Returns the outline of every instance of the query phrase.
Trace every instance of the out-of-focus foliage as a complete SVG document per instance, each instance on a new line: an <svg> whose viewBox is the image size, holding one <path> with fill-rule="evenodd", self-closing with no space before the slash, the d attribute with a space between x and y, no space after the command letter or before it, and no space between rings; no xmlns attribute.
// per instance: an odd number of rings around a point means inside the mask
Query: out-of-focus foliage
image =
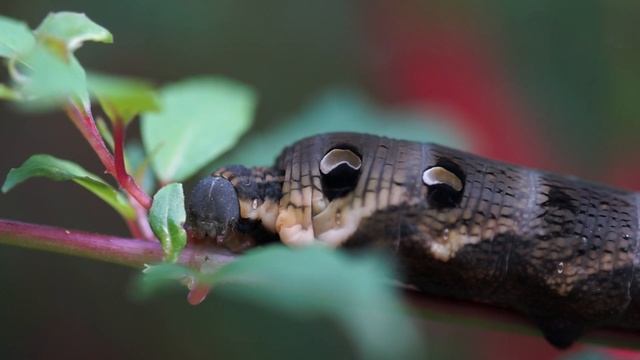
<svg viewBox="0 0 640 360"><path fill-rule="evenodd" d="M0 99L13 100L13 101L18 100L20 99L21 95L17 92L9 87L3 84L0 84Z"/></svg>
<svg viewBox="0 0 640 360"><path fill-rule="evenodd" d="M442 120L416 108L383 109L375 105L362 94L354 90L334 89L321 95L298 114L267 128L257 128L241 140L237 147L217 160L214 165L216 168L225 164L270 165L284 147L304 137L326 132L336 132L343 131L376 134L394 138L427 142L433 142L465 149L465 140L453 130L445 125Z"/></svg>
<svg viewBox="0 0 640 360"><path fill-rule="evenodd" d="M517 2L501 1L501 22L511 30L504 33L506 42L510 50L507 54L515 79L540 116L536 118L544 125L552 129L549 133L562 149L580 149L568 153L570 161L589 166L604 160L605 153L593 150L604 146L603 141L609 141L602 134L612 134L619 130L613 118L610 92L618 79L612 76L616 68L608 68L607 63L620 49L612 43L623 39L605 38L616 34L605 35L608 20L606 8L614 8L613 2L606 4L596 0L589 0L578 3L544 0L537 3L534 10L531 5L525 6ZM611 51L603 52L605 46ZM620 43L624 48L628 45ZM586 153L591 155L582 157Z"/></svg>
<svg viewBox="0 0 640 360"><path fill-rule="evenodd" d="M154 154L146 154L142 145L139 141L132 140L128 142L125 149L125 157L127 161L126 165L128 173L132 175L136 180L137 183L148 193L154 193L155 187L155 179L150 163L150 158Z"/></svg>
<svg viewBox="0 0 640 360"><path fill-rule="evenodd" d="M85 107L89 107L89 98L87 88L85 71L72 53L86 41L105 42L112 42L112 35L105 29L91 20L83 14L67 12L49 13L33 34L24 23L5 17L0 17L0 57L8 58L7 65L13 84L12 91L4 90L2 98L13 100L30 100L23 105L36 109L49 108L63 104L71 98L78 101Z"/></svg>
<svg viewBox="0 0 640 360"><path fill-rule="evenodd" d="M27 78L19 81L16 87L23 98L29 101L22 104L32 109L50 109L64 103L71 97L79 98L83 104L89 104L85 71L75 57L70 56L66 59L62 59L48 47L39 44L20 60L26 64L25 71Z"/></svg>
<svg viewBox="0 0 640 360"><path fill-rule="evenodd" d="M103 110L112 121L123 121L125 124L129 122L137 115L144 112L152 112L160 110L159 100L152 86L143 81L101 74L91 73L88 78L89 86L91 91L97 98Z"/></svg>
<svg viewBox="0 0 640 360"><path fill-rule="evenodd" d="M89 19L85 14L61 11L63 12L50 13L34 31L37 36L42 40L46 42L54 42L63 47L65 51L71 53L80 47L83 42L90 41L108 43L113 43L113 36L108 30Z"/></svg>
<svg viewBox="0 0 640 360"><path fill-rule="evenodd" d="M103 118L99 116L95 118L96 126L100 135L104 141L106 146L113 152L114 148L114 141L113 136L109 127Z"/></svg>
<svg viewBox="0 0 640 360"><path fill-rule="evenodd" d="M186 279L213 284L211 297L221 297L230 302L244 304L246 312L241 323L228 325L233 332L229 334L215 334L226 339L233 336L243 336L236 332L241 327L250 332L260 329L273 329L258 336L261 345L272 344L272 348L266 347L260 352L257 348L241 347L229 350L228 356L274 358L277 353L283 353L289 358L318 358L326 349L320 338L317 345L302 349L294 343L300 339L282 339L283 330L271 323L263 322L261 312L276 313L286 318L305 322L309 328L323 329L328 324L335 326L335 331L349 339L351 348L333 349L341 357L353 357L363 359L422 358L427 340L419 336L398 295L392 287L391 281L394 277L387 263L381 258L371 255L350 256L324 247L312 247L300 249L292 249L281 246L271 246L251 251L212 274L200 274L175 265L160 265L149 268L140 280L140 289L146 293L168 284L174 284L176 279Z"/></svg>
<svg viewBox="0 0 640 360"><path fill-rule="evenodd" d="M23 22L3 16L0 16L0 57L9 58L9 59L18 57L31 49L35 44L35 38L27 25Z"/></svg>
<svg viewBox="0 0 640 360"><path fill-rule="evenodd" d="M204 77L192 79L166 86L161 92L161 111L157 113L146 113L142 119L142 138L147 153L152 154L151 162L158 177L163 183L184 180L193 174L206 164L234 145L237 140L252 124L254 110L256 103L256 96L250 88L232 81L219 78Z"/></svg>

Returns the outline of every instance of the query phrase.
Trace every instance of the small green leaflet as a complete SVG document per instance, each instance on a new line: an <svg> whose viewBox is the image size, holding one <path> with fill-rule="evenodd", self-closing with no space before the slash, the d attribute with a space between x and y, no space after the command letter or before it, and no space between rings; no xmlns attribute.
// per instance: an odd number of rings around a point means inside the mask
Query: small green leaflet
<svg viewBox="0 0 640 360"><path fill-rule="evenodd" d="M148 154L153 154L152 166L162 183L185 180L215 158L233 146L252 123L256 101L255 93L248 87L232 81L219 78L205 77L187 80L167 86L161 90L161 112L143 114L141 128L144 147Z"/></svg>
<svg viewBox="0 0 640 360"><path fill-rule="evenodd" d="M125 197L118 191L97 176L87 171L75 163L44 154L38 154L32 156L19 167L11 169L2 187L2 192L6 193L14 187L30 178L37 177L45 177L57 181L64 181L71 180L82 186L93 193L106 202L111 206L126 219L135 219L135 212Z"/></svg>
<svg viewBox="0 0 640 360"><path fill-rule="evenodd" d="M126 124L132 120L138 113L147 112L158 111L160 107L158 96L151 85L145 82L140 80L94 73L88 74L88 81L90 90L98 100L103 109L112 122L117 121L122 121Z"/></svg>
<svg viewBox="0 0 640 360"><path fill-rule="evenodd" d="M158 191L154 196L152 205L149 214L149 223L154 233L161 243L165 256L165 261L174 262L178 259L179 254L186 244L187 238L186 232L183 227L186 220L186 213L184 207L184 197L182 184L178 183L174 183L165 186Z"/></svg>
<svg viewBox="0 0 640 360"><path fill-rule="evenodd" d="M29 27L25 23L0 15L0 57L11 58L16 58L28 52L35 44L35 39Z"/></svg>
<svg viewBox="0 0 640 360"><path fill-rule="evenodd" d="M51 41L65 45L65 50L71 53L80 47L86 41L90 41L106 43L113 43L113 36L108 30L92 21L84 13L64 12L57 12L55 13L49 13L39 26L35 29L34 33L40 38L46 41Z"/></svg>

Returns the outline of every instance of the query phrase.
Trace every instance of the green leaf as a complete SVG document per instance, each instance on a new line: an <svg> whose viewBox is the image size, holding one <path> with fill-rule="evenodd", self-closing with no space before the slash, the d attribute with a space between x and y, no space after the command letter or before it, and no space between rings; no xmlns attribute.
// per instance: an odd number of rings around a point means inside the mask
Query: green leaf
<svg viewBox="0 0 640 360"><path fill-rule="evenodd" d="M136 140L132 140L126 144L125 151L126 164L128 173L132 175L138 184L140 184L146 193L153 193L156 185L156 180L150 166L150 155L146 154L141 143Z"/></svg>
<svg viewBox="0 0 640 360"><path fill-rule="evenodd" d="M174 183L165 186L158 191L154 196L152 205L149 214L149 222L154 233L161 243L165 256L165 261L172 262L176 261L181 251L186 244L187 236L183 226L186 219L186 213L184 207L184 197L182 184L178 183Z"/></svg>
<svg viewBox="0 0 640 360"><path fill-rule="evenodd" d="M3 84L0 84L0 99L13 100L19 100L21 97L19 93L15 91L11 88Z"/></svg>
<svg viewBox="0 0 640 360"><path fill-rule="evenodd" d="M66 103L71 99L76 99L86 106L89 102L85 71L76 59L71 54L66 58L62 58L57 55L49 47L39 44L27 55L23 59L27 66L26 80L18 83L18 88L28 102L24 103L25 106L37 109L44 109Z"/></svg>
<svg viewBox="0 0 640 360"><path fill-rule="evenodd" d="M194 278L197 282L213 284L212 296L225 301L219 307L225 310L234 303L243 304L243 312L246 316L233 321L244 321L236 327L230 327L225 339L231 340L247 329L273 329L262 334L266 342L273 344L282 344L282 330L276 322L259 323L256 319L264 319L261 314L272 312L279 314L279 318L301 319L312 328L328 323L338 325L332 328L333 332L344 333L350 341L356 356L349 357L365 359L423 358L424 342L407 313L397 292L389 280L394 277L387 262L377 256L361 254L357 257L323 247L312 247L293 249L280 246L269 246L250 251L212 274L199 274L191 270L175 266L155 268L142 276L139 288L141 292L160 288L164 285L175 284L175 280ZM210 315L212 319L218 318L215 313ZM234 334L232 328L239 329Z"/></svg>
<svg viewBox="0 0 640 360"><path fill-rule="evenodd" d="M49 13L35 31L36 37L40 40L30 47L28 52L22 53L18 60L25 65L25 76L14 69L12 76L23 98L28 101L23 103L24 106L36 109L46 109L73 101L81 103L84 109L89 108L89 99L85 71L73 55L73 51L81 46L84 41L112 42L112 36L107 30L93 22L83 14L67 12Z"/></svg>
<svg viewBox="0 0 640 360"><path fill-rule="evenodd" d="M385 109L377 106L359 92L346 89L332 89L319 97L309 105L299 114L290 117L279 123L271 125L267 131L262 130L252 131L240 141L236 147L215 161L212 167L216 168L228 164L241 164L250 166L271 164L284 147L304 137L326 132L349 131L376 134L400 139L429 142L430 141L459 148L465 148L466 141L459 133L446 126L442 118L415 108L399 108Z"/></svg>
<svg viewBox="0 0 640 360"><path fill-rule="evenodd" d="M184 266L172 263L162 263L162 264L146 266L143 271L143 275L138 279L136 297L142 298L146 298L153 294L160 292L165 289L175 287L179 285L186 279L198 277L198 272Z"/></svg>
<svg viewBox="0 0 640 360"><path fill-rule="evenodd" d="M88 81L90 90L97 98L108 117L113 121L124 121L125 124L132 120L138 114L143 112L158 111L160 108L158 96L151 85L141 80L113 76L101 74L91 73L88 77Z"/></svg>
<svg viewBox="0 0 640 360"><path fill-rule="evenodd" d="M92 41L106 43L113 43L113 36L108 30L92 21L84 13L64 12L57 12L55 13L49 13L40 25L34 31L37 36L45 41L60 44L70 53L74 51L81 46L86 41Z"/></svg>
<svg viewBox="0 0 640 360"><path fill-rule="evenodd" d="M11 169L2 187L2 192L5 193L17 185L33 177L45 177L57 181L64 181L71 180L82 186L96 195L111 206L126 219L131 219L135 218L135 212L125 197L118 191L97 176L87 171L80 166L72 162L44 154L38 154L32 156L19 167Z"/></svg>
<svg viewBox="0 0 640 360"><path fill-rule="evenodd" d="M161 92L161 112L157 113L143 114L141 127L143 142L147 153L153 154L152 163L154 170L162 182L179 181L186 179L215 158L231 148L252 123L256 99L254 92L248 87L232 81L218 78L205 77L192 79L165 87Z"/></svg>
<svg viewBox="0 0 640 360"><path fill-rule="evenodd" d="M0 57L11 58L16 58L28 52L35 44L35 39L29 27L25 23L0 15Z"/></svg>
<svg viewBox="0 0 640 360"><path fill-rule="evenodd" d="M113 137L109 128L107 124L103 118L101 117L96 117L95 122L96 122L96 126L100 134L104 141L110 149L112 151L114 151L114 142Z"/></svg>

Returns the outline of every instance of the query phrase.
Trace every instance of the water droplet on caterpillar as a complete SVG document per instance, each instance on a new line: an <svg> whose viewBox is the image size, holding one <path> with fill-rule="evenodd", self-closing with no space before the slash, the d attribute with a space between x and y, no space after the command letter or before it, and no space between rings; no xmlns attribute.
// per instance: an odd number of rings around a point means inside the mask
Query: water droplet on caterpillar
<svg viewBox="0 0 640 360"><path fill-rule="evenodd" d="M558 274L562 274L564 270L564 264L563 262L559 262L557 266L557 270L556 268Z"/></svg>

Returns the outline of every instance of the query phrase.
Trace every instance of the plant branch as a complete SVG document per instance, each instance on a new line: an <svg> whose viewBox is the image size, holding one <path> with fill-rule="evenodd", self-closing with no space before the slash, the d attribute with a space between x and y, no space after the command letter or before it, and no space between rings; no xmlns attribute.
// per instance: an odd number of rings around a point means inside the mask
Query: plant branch
<svg viewBox="0 0 640 360"><path fill-rule="evenodd" d="M114 158L107 148L95 125L92 115L80 109L75 104L68 104L65 108L67 114L97 155L108 173L115 177L116 177L114 162Z"/></svg>
<svg viewBox="0 0 640 360"><path fill-rule="evenodd" d="M116 178L119 183L123 183L127 182L127 178L128 176L125 165L124 152L124 145L126 133L126 127L121 120L116 120L114 123L114 160L115 164Z"/></svg>
<svg viewBox="0 0 640 360"><path fill-rule="evenodd" d="M118 182L119 186L134 198L141 205L146 209L149 209L151 205L151 199L127 173L124 167L124 137L125 133L124 126L121 121L116 122L114 129L114 145L116 156L120 156L119 161L122 161L122 169L118 169L116 160L107 147L97 127L90 110L82 110L72 103L64 107L69 117L79 130L97 155L108 173ZM120 139L120 144L117 143Z"/></svg>
<svg viewBox="0 0 640 360"><path fill-rule="evenodd" d="M134 238L138 238L140 239L145 238L142 234L139 228L138 223L135 219L124 219L125 222L128 228L130 233Z"/></svg>
<svg viewBox="0 0 640 360"><path fill-rule="evenodd" d="M125 164L125 158L124 154L126 131L126 125L121 119L117 119L114 122L114 147L115 177L121 187L127 191L138 203L146 209L149 209L151 205L151 199L138 185L135 181L127 172Z"/></svg>
<svg viewBox="0 0 640 360"><path fill-rule="evenodd" d="M135 211L136 217L131 226L135 225L137 234L131 234L136 238L157 242L157 240L150 226L148 219L148 213L147 209L131 198L131 195L129 195L131 204Z"/></svg>
<svg viewBox="0 0 640 360"><path fill-rule="evenodd" d="M128 173L126 169L124 149L125 149L126 125L122 120L116 119L114 127L114 136L113 143L116 178L121 187L127 190L130 204L135 208L136 218L133 220L127 220L127 224L131 230L131 234L135 237L147 240L156 240L148 222L148 210L151 205L151 200L147 194L141 189L133 178Z"/></svg>
<svg viewBox="0 0 640 360"><path fill-rule="evenodd" d="M59 228L0 219L0 244L10 245L65 254L134 267L142 267L146 264L161 262L164 256L160 243L112 236ZM177 262L193 268L199 269L206 265L207 269L212 269L228 263L234 259L234 255L223 251L189 245L182 252Z"/></svg>

